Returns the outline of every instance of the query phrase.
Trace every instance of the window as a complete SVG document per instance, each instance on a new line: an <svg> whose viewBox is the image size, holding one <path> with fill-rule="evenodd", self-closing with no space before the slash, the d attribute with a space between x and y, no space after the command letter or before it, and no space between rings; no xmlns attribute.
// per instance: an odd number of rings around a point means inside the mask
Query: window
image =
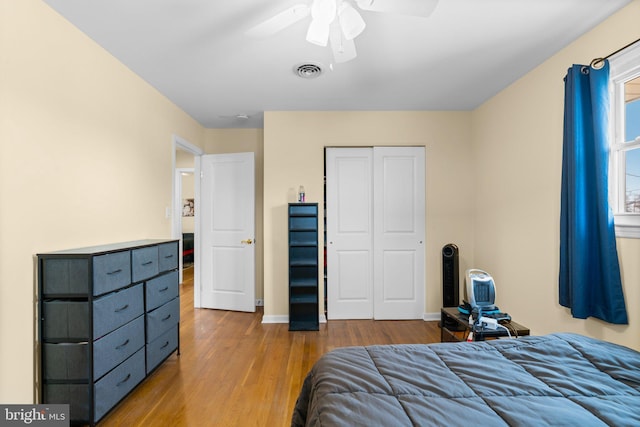
<svg viewBox="0 0 640 427"><path fill-rule="evenodd" d="M611 121L612 133L610 168L609 176L611 199L615 219L616 237L629 237L640 238L640 43L616 55L610 59L611 101Z"/></svg>

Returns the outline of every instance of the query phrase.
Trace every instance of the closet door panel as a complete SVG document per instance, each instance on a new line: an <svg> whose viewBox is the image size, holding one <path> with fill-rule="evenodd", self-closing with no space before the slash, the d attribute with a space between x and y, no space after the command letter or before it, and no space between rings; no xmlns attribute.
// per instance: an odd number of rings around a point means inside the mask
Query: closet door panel
<svg viewBox="0 0 640 427"><path fill-rule="evenodd" d="M372 285L372 235L373 229L372 206L373 202L372 185L372 148L327 148L327 284L327 319L371 319L373 314Z"/></svg>
<svg viewBox="0 0 640 427"><path fill-rule="evenodd" d="M424 316L425 266L425 154L423 147L375 147L374 152L374 256L374 319L420 319Z"/></svg>

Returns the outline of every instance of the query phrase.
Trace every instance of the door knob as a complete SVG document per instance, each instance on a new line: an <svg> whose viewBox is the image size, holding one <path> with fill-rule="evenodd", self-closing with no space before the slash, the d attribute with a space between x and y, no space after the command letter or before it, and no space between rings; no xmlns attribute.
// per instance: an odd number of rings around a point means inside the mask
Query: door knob
<svg viewBox="0 0 640 427"><path fill-rule="evenodd" d="M253 240L251 239L245 239L247 240L242 240L241 243L245 244L249 244L249 245L253 243Z"/></svg>

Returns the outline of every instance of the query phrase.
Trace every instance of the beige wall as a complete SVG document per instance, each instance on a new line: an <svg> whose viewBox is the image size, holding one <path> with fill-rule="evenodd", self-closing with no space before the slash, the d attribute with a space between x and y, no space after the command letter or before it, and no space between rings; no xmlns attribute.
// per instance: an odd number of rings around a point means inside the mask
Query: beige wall
<svg viewBox="0 0 640 427"><path fill-rule="evenodd" d="M204 129L187 115L39 0L0 1L0 200L0 362L0 403L28 403L34 400L35 330L35 273L34 254L46 251L135 239L170 237L171 223L165 216L165 207L171 206L172 170L172 135L176 134L197 145L203 144Z"/></svg>
<svg viewBox="0 0 640 427"><path fill-rule="evenodd" d="M265 117L264 140L264 269L265 318L275 320L288 314L287 233L287 204L294 201L299 184L305 186L307 201L323 204L324 148L340 146L386 146L401 145L426 147L426 308L427 313L439 312L441 304L441 247L453 241L460 246L462 266L470 265L473 251L473 200L471 167L472 163L471 150L470 113L464 112L266 112ZM320 221L320 233L324 231Z"/></svg>
<svg viewBox="0 0 640 427"><path fill-rule="evenodd" d="M248 152L253 152L255 156L255 239L255 265L256 287L255 293L256 299L264 299L263 269L264 247L263 228L263 129L206 129L205 136L204 150L206 154L218 154Z"/></svg>
<svg viewBox="0 0 640 427"><path fill-rule="evenodd" d="M475 257L476 265L489 271L496 280L498 304L537 334L559 331L572 331L609 340L640 349L640 239L618 239L618 245L630 326L614 326L594 319L584 320L573 319L568 310L558 304L560 186L561 179L564 76L573 63L588 64L593 58L607 55L637 38L640 18L640 1L636 1L569 46L473 112L473 157L475 161L476 196Z"/></svg>
<svg viewBox="0 0 640 427"><path fill-rule="evenodd" d="M186 151L180 148L176 148L176 158L175 160L176 168L195 168L195 158L194 154Z"/></svg>

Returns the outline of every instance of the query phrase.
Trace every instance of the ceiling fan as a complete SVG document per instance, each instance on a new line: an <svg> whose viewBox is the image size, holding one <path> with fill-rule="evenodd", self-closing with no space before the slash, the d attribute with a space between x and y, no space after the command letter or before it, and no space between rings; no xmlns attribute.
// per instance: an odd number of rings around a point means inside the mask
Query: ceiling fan
<svg viewBox="0 0 640 427"><path fill-rule="evenodd" d="M336 63L342 63L353 59L357 56L354 40L365 29L366 24L358 10L385 13L393 13L423 17L428 17L436 7L438 0L313 0L310 5L303 3L296 4L249 29L245 34L252 37L264 38L272 35L311 15L311 22L307 30L306 41L321 46L326 46L330 43Z"/></svg>

